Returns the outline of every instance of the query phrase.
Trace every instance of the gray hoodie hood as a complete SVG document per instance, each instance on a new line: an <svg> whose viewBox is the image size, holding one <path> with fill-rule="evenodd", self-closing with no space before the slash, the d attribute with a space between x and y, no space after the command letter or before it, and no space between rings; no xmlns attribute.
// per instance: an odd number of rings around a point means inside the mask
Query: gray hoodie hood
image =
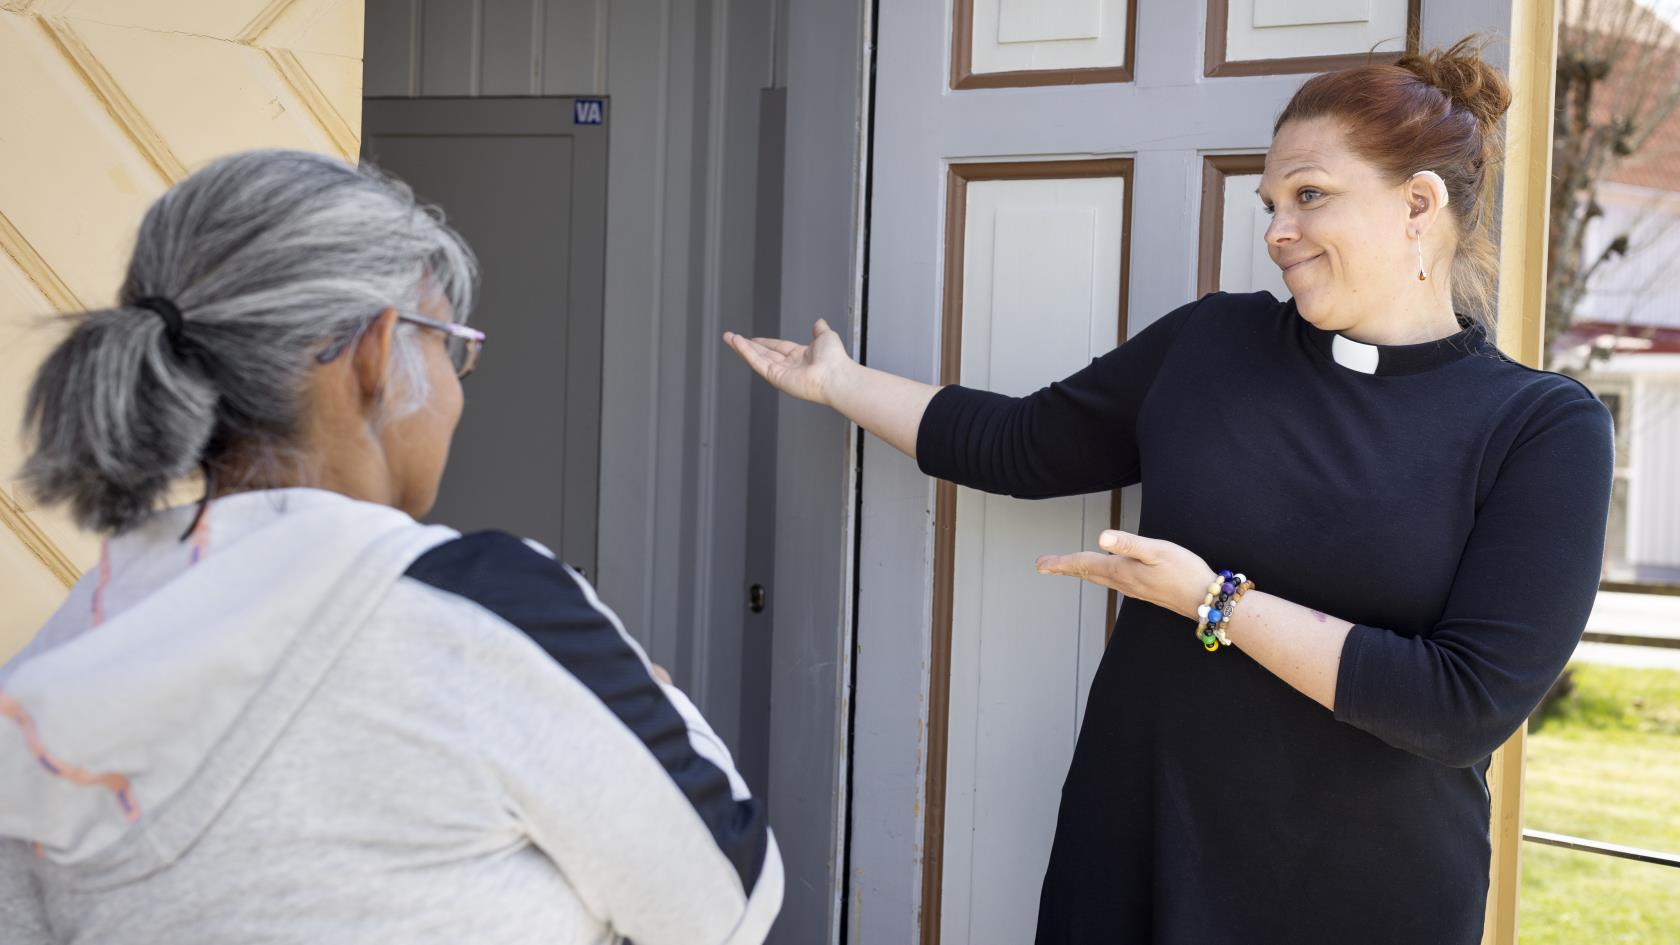
<svg viewBox="0 0 1680 945"><path fill-rule="evenodd" d="M457 535L452 529L420 525L401 511L318 490L290 489L234 495L211 504L207 540L200 554L180 537L192 518L193 508L170 509L109 543L105 563L83 578L30 644L0 670L0 836L28 841L48 860L73 865L94 881L124 882L171 863L204 832L270 747L360 625L419 554Z"/></svg>

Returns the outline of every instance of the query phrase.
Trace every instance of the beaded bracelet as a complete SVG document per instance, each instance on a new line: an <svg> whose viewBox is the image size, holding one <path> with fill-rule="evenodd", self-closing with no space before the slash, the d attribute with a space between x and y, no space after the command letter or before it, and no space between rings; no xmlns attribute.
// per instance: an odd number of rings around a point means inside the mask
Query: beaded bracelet
<svg viewBox="0 0 1680 945"><path fill-rule="evenodd" d="M1228 599L1222 601L1222 618L1214 632L1217 639L1222 645L1232 646L1226 632L1235 608L1245 593L1253 589L1255 585L1252 581L1243 581L1235 589Z"/></svg>
<svg viewBox="0 0 1680 945"><path fill-rule="evenodd" d="M1195 634L1208 652L1216 651L1221 645L1232 646L1231 642L1225 632L1235 608L1244 594L1254 588L1254 583L1242 574L1223 569L1209 585L1202 605L1198 607L1199 620Z"/></svg>

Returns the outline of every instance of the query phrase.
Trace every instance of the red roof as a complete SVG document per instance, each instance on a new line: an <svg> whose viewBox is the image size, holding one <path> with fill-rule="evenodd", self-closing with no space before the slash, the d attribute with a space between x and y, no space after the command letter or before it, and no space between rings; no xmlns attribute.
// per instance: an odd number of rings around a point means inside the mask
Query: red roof
<svg viewBox="0 0 1680 945"><path fill-rule="evenodd" d="M1553 346L1554 351L1562 351L1586 344L1596 344L1626 354L1680 353L1680 328L1648 326L1623 326L1617 323L1590 321L1579 321L1554 339Z"/></svg>

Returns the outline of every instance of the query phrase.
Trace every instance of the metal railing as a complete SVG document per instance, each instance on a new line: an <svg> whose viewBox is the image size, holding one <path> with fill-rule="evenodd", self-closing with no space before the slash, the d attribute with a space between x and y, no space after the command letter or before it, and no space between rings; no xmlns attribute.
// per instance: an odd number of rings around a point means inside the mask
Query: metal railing
<svg viewBox="0 0 1680 945"><path fill-rule="evenodd" d="M1588 630L1582 634L1582 642L1601 643L1620 645L1675 649L1680 649L1680 637L1654 636Z"/></svg>
<svg viewBox="0 0 1680 945"><path fill-rule="evenodd" d="M1595 854L1655 864L1669 867L1680 868L1680 854L1663 852L1609 843L1532 829L1525 829L1522 836L1525 841Z"/></svg>

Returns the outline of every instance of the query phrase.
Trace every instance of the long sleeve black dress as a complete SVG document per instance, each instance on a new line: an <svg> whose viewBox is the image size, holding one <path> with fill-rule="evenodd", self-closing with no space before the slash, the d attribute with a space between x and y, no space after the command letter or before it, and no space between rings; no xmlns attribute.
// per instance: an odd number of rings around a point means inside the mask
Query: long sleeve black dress
<svg viewBox="0 0 1680 945"><path fill-rule="evenodd" d="M1486 770L1490 753L1523 722L1564 667L1586 623L1599 576L1612 472L1613 442L1609 412L1578 382L1505 359L1476 327L1431 344L1380 347L1374 374L1348 368L1333 358L1335 336L1310 324L1288 303L1264 294L1213 295L1173 312L1072 377L1021 399L950 386L931 401L918 433L918 459L925 473L990 492L1038 499L1144 483L1140 533L1184 545L1215 567L1243 571L1266 592L1356 623L1343 648L1332 715L1236 649L1205 652L1186 619L1141 600L1126 600L1093 683L1066 783L1040 905L1038 943L1471 944L1480 939L1490 855Z"/></svg>

